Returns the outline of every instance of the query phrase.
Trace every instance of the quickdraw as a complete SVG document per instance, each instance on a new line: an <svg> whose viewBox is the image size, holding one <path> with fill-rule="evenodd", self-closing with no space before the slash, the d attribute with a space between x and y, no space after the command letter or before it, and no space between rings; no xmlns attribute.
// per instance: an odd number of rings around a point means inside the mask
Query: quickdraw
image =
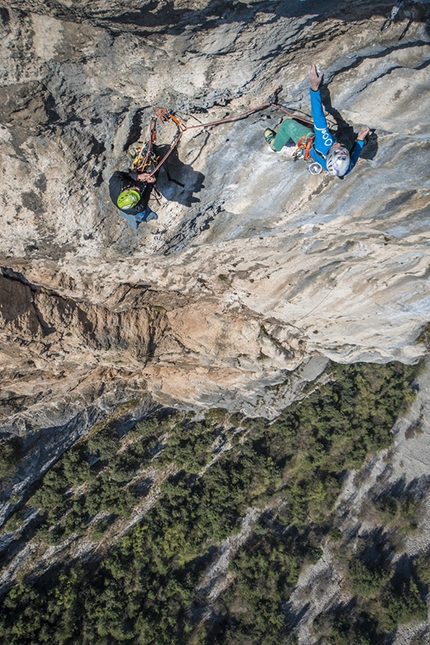
<svg viewBox="0 0 430 645"><path fill-rule="evenodd" d="M158 162L158 158L152 149L156 141L156 119L152 118L150 122L149 131L149 141L136 149L134 158L131 167L133 172L150 172Z"/></svg>
<svg viewBox="0 0 430 645"><path fill-rule="evenodd" d="M136 152L131 165L131 168L133 172L147 173L151 172L154 167L157 163L159 158L152 149L150 152L147 142L140 147L136 148Z"/></svg>
<svg viewBox="0 0 430 645"><path fill-rule="evenodd" d="M153 111L156 118L158 118L161 122L166 123L170 119L177 125L180 130L186 130L187 128L173 113L166 108L162 107L153 107Z"/></svg>
<svg viewBox="0 0 430 645"><path fill-rule="evenodd" d="M293 159L303 159L306 161L310 161L312 158L310 154L310 150L313 144L315 139L314 135L305 134L301 137L297 143L297 147L293 155Z"/></svg>

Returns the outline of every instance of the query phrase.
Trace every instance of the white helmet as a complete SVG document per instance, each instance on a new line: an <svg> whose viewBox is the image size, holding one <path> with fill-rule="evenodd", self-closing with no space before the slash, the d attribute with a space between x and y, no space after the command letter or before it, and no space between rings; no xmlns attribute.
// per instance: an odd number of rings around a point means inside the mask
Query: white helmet
<svg viewBox="0 0 430 645"><path fill-rule="evenodd" d="M348 170L350 163L350 156L348 151L346 147L342 145L336 147L332 147L329 151L326 158L326 163L328 172L333 175L337 176L341 176L345 175Z"/></svg>

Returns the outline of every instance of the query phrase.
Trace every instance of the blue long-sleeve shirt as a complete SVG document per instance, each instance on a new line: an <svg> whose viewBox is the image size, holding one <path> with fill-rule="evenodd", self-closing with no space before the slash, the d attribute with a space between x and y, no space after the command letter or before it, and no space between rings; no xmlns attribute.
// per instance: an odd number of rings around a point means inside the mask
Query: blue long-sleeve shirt
<svg viewBox="0 0 430 645"><path fill-rule="evenodd" d="M311 108L314 125L315 140L310 152L311 157L320 164L323 168L327 170L326 159L327 154L332 145L337 142L336 137L329 131L325 114L324 115L320 90L314 90L310 89ZM356 140L350 154L350 164L345 174L349 174L356 164L359 157L364 146L364 141L360 140Z"/></svg>

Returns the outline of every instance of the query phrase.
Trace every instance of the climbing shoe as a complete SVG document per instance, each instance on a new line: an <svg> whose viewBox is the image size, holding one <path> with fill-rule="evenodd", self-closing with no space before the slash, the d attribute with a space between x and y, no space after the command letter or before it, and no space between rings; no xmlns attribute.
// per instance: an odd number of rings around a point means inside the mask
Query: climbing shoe
<svg viewBox="0 0 430 645"><path fill-rule="evenodd" d="M144 221L147 222L151 221L152 220L156 220L158 219L158 215L154 212L152 211L146 216L145 217Z"/></svg>
<svg viewBox="0 0 430 645"><path fill-rule="evenodd" d="M273 146L273 142L276 136L276 132L270 129L266 129L264 132L264 137L267 143L268 143L272 150L274 150Z"/></svg>

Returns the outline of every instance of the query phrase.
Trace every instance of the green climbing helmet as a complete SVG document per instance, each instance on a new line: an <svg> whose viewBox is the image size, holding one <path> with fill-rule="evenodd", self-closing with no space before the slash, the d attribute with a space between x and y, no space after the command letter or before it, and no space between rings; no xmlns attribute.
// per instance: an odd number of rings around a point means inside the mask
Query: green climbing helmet
<svg viewBox="0 0 430 645"><path fill-rule="evenodd" d="M130 209L137 205L140 200L140 194L138 190L134 188L124 190L120 193L117 199L117 205L120 209L125 210Z"/></svg>

